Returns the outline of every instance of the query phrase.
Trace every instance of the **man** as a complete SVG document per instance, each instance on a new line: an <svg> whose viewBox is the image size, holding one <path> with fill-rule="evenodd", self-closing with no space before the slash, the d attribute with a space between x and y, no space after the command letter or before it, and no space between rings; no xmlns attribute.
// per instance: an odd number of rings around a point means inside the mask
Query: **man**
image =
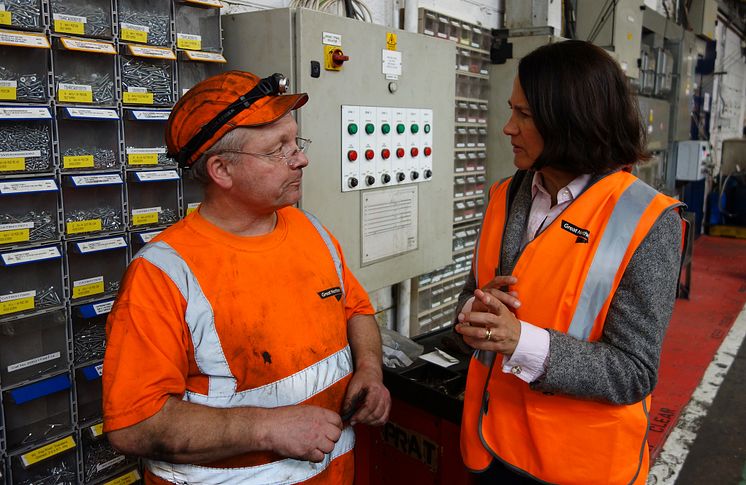
<svg viewBox="0 0 746 485"><path fill-rule="evenodd" d="M339 244L314 217L291 206L300 200L302 169L309 163L304 153L310 141L297 137L297 126L289 112L307 103L307 94L283 95L285 80L279 74L261 80L251 73L232 71L209 78L193 87L174 107L165 131L169 152L205 184L205 198L199 209L160 234L133 259L107 323L108 344L104 364L104 425L111 444L122 452L145 457L147 483L353 483L353 423L380 425L387 421L391 397L382 382L380 336L367 295L345 264Z"/></svg>

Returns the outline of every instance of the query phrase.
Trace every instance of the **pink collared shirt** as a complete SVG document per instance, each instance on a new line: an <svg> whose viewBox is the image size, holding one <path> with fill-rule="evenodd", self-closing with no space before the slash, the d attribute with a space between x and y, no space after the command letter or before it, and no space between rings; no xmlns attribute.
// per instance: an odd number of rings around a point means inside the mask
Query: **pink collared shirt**
<svg viewBox="0 0 746 485"><path fill-rule="evenodd" d="M503 373L511 373L525 382L532 382L544 374L546 369L545 365L549 352L550 337L548 331L540 327L524 321L520 321L521 331L518 343L512 356L503 356L502 369ZM527 225L522 241L521 248L525 247L532 240L545 228L550 225L567 206L583 191L590 179L590 174L580 175L558 191L556 205L551 206L551 197L543 185L543 179L540 173L535 172L532 182L532 202ZM463 312L470 311L473 298L464 305Z"/></svg>

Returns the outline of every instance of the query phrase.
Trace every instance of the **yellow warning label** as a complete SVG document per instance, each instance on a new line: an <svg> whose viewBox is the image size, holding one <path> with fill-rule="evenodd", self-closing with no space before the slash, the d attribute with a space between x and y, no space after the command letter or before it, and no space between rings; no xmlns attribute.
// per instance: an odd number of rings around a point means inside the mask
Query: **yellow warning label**
<svg viewBox="0 0 746 485"><path fill-rule="evenodd" d="M73 288L72 294L72 298L79 298L97 294L104 292L104 282L102 281L92 283L78 286Z"/></svg>
<svg viewBox="0 0 746 485"><path fill-rule="evenodd" d="M55 19L54 22L54 30L57 32L84 35L84 23L75 21Z"/></svg>
<svg viewBox="0 0 746 485"><path fill-rule="evenodd" d="M137 470L133 470L126 474L104 483L104 485L129 485L135 482L140 479L140 475Z"/></svg>
<svg viewBox="0 0 746 485"><path fill-rule="evenodd" d="M140 92L123 92L123 102L127 104L146 104L150 105L154 104L154 97L153 93L147 92L142 93Z"/></svg>
<svg viewBox="0 0 746 485"><path fill-rule="evenodd" d="M158 162L158 153L132 153L127 155L129 165L156 165Z"/></svg>
<svg viewBox="0 0 746 485"><path fill-rule="evenodd" d="M58 91L58 100L61 102L86 103L93 103L93 94L91 90L70 90L62 89Z"/></svg>
<svg viewBox="0 0 746 485"><path fill-rule="evenodd" d="M26 228L27 229L18 229L14 230L0 231L0 244L5 244L17 242L22 242L30 240L30 229Z"/></svg>
<svg viewBox="0 0 746 485"><path fill-rule="evenodd" d="M11 25L11 19L12 13L9 11L0 11L0 25Z"/></svg>
<svg viewBox="0 0 746 485"><path fill-rule="evenodd" d="M17 88L14 86L0 86L0 100L17 100Z"/></svg>
<svg viewBox="0 0 746 485"><path fill-rule="evenodd" d="M63 156L63 168L87 168L94 167L94 159L93 155L82 155L78 156Z"/></svg>
<svg viewBox="0 0 746 485"><path fill-rule="evenodd" d="M396 50L397 44L397 34L392 32L387 32L386 37L386 42L388 51L389 50Z"/></svg>
<svg viewBox="0 0 746 485"><path fill-rule="evenodd" d="M90 220L77 221L67 222L67 234L76 234L97 231L102 231L102 219L92 219Z"/></svg>
<svg viewBox="0 0 746 485"><path fill-rule="evenodd" d="M148 212L150 213L132 214L132 224L136 226L137 225L153 224L158 222L159 218L159 212Z"/></svg>
<svg viewBox="0 0 746 485"><path fill-rule="evenodd" d="M18 299L0 302L0 315L10 314L26 310L34 309L35 305L34 296L27 297Z"/></svg>
<svg viewBox="0 0 746 485"><path fill-rule="evenodd" d="M144 43L147 43L148 37L148 32L138 30L126 29L121 29L120 36L122 40Z"/></svg>
<svg viewBox="0 0 746 485"><path fill-rule="evenodd" d="M0 172L9 171L24 171L26 166L25 162L25 158L21 157L14 158L0 158Z"/></svg>
<svg viewBox="0 0 746 485"><path fill-rule="evenodd" d="M76 444L71 435L67 437L59 440L20 456L24 467L27 467L34 464L70 449L74 448Z"/></svg>

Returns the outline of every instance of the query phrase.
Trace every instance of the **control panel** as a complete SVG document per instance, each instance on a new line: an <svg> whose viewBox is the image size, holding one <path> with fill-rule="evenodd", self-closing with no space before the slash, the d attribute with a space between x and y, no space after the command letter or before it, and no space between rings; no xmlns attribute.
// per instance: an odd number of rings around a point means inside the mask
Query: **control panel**
<svg viewBox="0 0 746 485"><path fill-rule="evenodd" d="M432 109L358 106L342 105L341 110L341 190L345 192L429 181L433 176Z"/></svg>

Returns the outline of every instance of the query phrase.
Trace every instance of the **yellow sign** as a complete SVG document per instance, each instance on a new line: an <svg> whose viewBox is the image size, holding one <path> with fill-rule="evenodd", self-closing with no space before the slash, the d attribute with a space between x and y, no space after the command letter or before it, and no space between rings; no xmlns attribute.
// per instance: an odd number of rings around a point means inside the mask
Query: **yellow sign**
<svg viewBox="0 0 746 485"><path fill-rule="evenodd" d="M21 455L21 460L25 468L46 459L75 447L76 444L71 435L67 437L42 447Z"/></svg>
<svg viewBox="0 0 746 485"><path fill-rule="evenodd" d="M14 230L0 231L0 244L5 244L9 243L29 241L30 239L30 229L26 228L27 229L18 229Z"/></svg>
<svg viewBox="0 0 746 485"><path fill-rule="evenodd" d="M181 49L191 50L195 50L199 51L202 47L201 43L202 41L200 36L195 35L177 34L177 47Z"/></svg>
<svg viewBox="0 0 746 485"><path fill-rule="evenodd" d="M93 94L91 90L76 90L60 89L58 92L58 100L61 102L86 103L93 103Z"/></svg>
<svg viewBox="0 0 746 485"><path fill-rule="evenodd" d="M77 221L67 222L67 234L75 234L84 233L102 230L102 219L92 219L90 220Z"/></svg>
<svg viewBox="0 0 746 485"><path fill-rule="evenodd" d="M112 480L104 483L104 485L129 485L136 482L140 479L140 475L137 470L133 470L128 473Z"/></svg>
<svg viewBox="0 0 746 485"><path fill-rule="evenodd" d="M154 97L153 93L147 92L143 93L139 92L123 92L123 102L127 104L147 104L151 105L154 104Z"/></svg>
<svg viewBox="0 0 746 485"><path fill-rule="evenodd" d="M73 299L98 294L104 292L104 282L102 281L92 283L73 287L72 296Z"/></svg>
<svg viewBox="0 0 746 485"><path fill-rule="evenodd" d="M67 20L54 19L54 30L57 32L84 35L84 23Z"/></svg>
<svg viewBox="0 0 746 485"><path fill-rule="evenodd" d="M144 43L147 43L148 37L148 32L144 31L128 29L122 28L120 34L122 40Z"/></svg>
<svg viewBox="0 0 746 485"><path fill-rule="evenodd" d="M132 153L127 155L129 165L156 165L158 162L158 153Z"/></svg>
<svg viewBox="0 0 746 485"><path fill-rule="evenodd" d="M82 155L78 156L63 156L63 168L87 168L94 167L94 159L93 155Z"/></svg>
<svg viewBox="0 0 746 485"><path fill-rule="evenodd" d="M13 171L21 171L25 170L25 158L21 157L17 157L13 158L0 158L0 172Z"/></svg>
<svg viewBox="0 0 746 485"><path fill-rule="evenodd" d="M9 11L0 11L0 25L11 25L11 19L12 13Z"/></svg>
<svg viewBox="0 0 746 485"><path fill-rule="evenodd" d="M397 45L397 34L396 34L392 32L387 32L386 37L387 50L394 50L395 52Z"/></svg>
<svg viewBox="0 0 746 485"><path fill-rule="evenodd" d="M90 427L90 429L91 433L94 438L97 437L101 436L103 433L103 422L98 424Z"/></svg>
<svg viewBox="0 0 746 485"><path fill-rule="evenodd" d="M137 225L153 224L159 221L159 212L148 212L150 213L134 214L132 216L132 224L136 226Z"/></svg>
<svg viewBox="0 0 746 485"><path fill-rule="evenodd" d="M17 100L17 86L0 86L0 100Z"/></svg>
<svg viewBox="0 0 746 485"><path fill-rule="evenodd" d="M28 296L28 297L5 301L0 302L0 315L10 314L26 310L34 309L35 305L34 296Z"/></svg>

